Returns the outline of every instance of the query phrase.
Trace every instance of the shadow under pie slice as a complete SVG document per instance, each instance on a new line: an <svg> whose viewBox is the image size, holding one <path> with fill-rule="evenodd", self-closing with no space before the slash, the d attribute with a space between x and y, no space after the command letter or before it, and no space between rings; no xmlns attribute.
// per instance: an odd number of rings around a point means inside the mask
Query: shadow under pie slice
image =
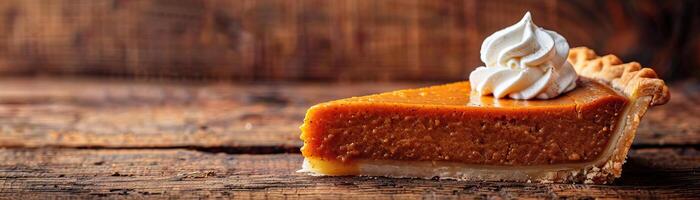
<svg viewBox="0 0 700 200"><path fill-rule="evenodd" d="M568 59L573 65L580 77L577 88L554 99L542 100L528 100L496 99L491 96L470 95L470 82L460 82L430 87L404 90L339 100L318 104L309 109L301 129L304 145L301 151L305 158L302 171L319 175L354 175L431 178L436 177L464 180L496 180L515 181L608 183L620 175L623 164L640 120L649 106L665 104L670 97L666 85L649 68L642 68L636 63L623 63L613 55L598 57L589 49L580 47L571 50Z"/></svg>

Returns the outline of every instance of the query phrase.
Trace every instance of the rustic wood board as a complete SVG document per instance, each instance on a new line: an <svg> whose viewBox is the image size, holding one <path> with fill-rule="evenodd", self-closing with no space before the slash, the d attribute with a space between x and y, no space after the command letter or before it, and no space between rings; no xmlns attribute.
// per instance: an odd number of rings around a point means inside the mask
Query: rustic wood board
<svg viewBox="0 0 700 200"><path fill-rule="evenodd" d="M275 84L186 83L153 82L117 80L23 79L2 79L0 83L0 147L89 147L132 148L155 147L163 148L180 147L203 148L254 148L267 152L296 152L301 144L298 127L302 122L306 109L313 104L330 100L404 88L419 87L427 84L373 83L334 84L323 83ZM700 144L700 108L696 107L700 99L700 83L687 81L672 85L672 99L668 105L652 108L644 119L638 133L635 145L647 146Z"/></svg>
<svg viewBox="0 0 700 200"><path fill-rule="evenodd" d="M300 126L307 108L314 103L339 98L410 87L417 84L389 84L376 86L371 84L336 85L320 84L287 85L283 84L248 85L186 83L138 82L128 81L15 80L0 82L0 146L42 147L47 146L93 147L277 147L297 149L302 143L298 138Z"/></svg>
<svg viewBox="0 0 700 200"><path fill-rule="evenodd" d="M188 150L91 150L42 148L38 149L0 149L0 195L10 197L54 198L99 197L133 198L154 197L227 197L250 198L398 198L499 197L562 198L567 197L590 198L697 198L700 194L700 151L696 149L651 149L633 150L624 169L623 177L612 185L548 184L492 182L464 182L448 180L399 179L360 177L314 177L294 172L300 167L302 157L297 154L277 154L255 155L211 153Z"/></svg>

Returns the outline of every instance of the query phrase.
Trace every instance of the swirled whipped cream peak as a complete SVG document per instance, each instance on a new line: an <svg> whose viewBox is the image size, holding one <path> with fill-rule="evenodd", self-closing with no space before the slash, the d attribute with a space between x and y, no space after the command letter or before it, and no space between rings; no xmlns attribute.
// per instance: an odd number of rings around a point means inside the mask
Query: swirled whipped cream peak
<svg viewBox="0 0 700 200"><path fill-rule="evenodd" d="M487 95L492 94L496 98L502 98L506 96L515 99L550 99L572 90L576 87L577 74L571 64L566 60L569 50L569 46L565 38L553 31L543 29L533 23L529 11L519 22L502 30L497 31L485 39L481 46L480 57L486 66L477 67L469 76L472 91L480 95Z"/></svg>

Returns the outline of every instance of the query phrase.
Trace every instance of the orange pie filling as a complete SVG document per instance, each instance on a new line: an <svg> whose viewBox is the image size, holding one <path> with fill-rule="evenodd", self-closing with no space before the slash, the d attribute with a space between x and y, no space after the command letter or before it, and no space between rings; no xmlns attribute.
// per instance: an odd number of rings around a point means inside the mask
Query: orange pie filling
<svg viewBox="0 0 700 200"><path fill-rule="evenodd" d="M518 167L574 164L594 162L606 151L622 113L629 100L607 86L581 77L576 89L554 99L538 100L495 99L491 96L470 95L469 81L425 88L405 90L329 102L317 105L308 110L302 130L301 139L305 142L301 152L315 171L328 175L349 175L358 174L358 163L368 161L407 161L421 163L427 162L500 167Z"/></svg>

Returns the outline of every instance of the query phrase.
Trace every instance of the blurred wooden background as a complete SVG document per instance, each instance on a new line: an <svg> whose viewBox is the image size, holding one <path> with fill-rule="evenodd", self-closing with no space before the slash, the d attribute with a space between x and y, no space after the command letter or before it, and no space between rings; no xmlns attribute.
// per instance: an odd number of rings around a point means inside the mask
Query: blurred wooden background
<svg viewBox="0 0 700 200"><path fill-rule="evenodd" d="M533 12L536 24L563 34L572 46L588 45L602 54L615 53L627 61L636 60L646 66L653 66L666 80L700 76L700 6L700 2L688 0L658 1L644 0L578 1L534 0L522 1L495 0L485 1L353 0L163 0L142 1L134 0L2 0L0 4L0 76L36 75L85 76L106 76L138 78L215 79L250 81L297 81L301 80L344 81L366 80L383 81L448 81L465 79L472 69L481 64L478 53L482 40L491 33L515 22L528 10Z"/></svg>

